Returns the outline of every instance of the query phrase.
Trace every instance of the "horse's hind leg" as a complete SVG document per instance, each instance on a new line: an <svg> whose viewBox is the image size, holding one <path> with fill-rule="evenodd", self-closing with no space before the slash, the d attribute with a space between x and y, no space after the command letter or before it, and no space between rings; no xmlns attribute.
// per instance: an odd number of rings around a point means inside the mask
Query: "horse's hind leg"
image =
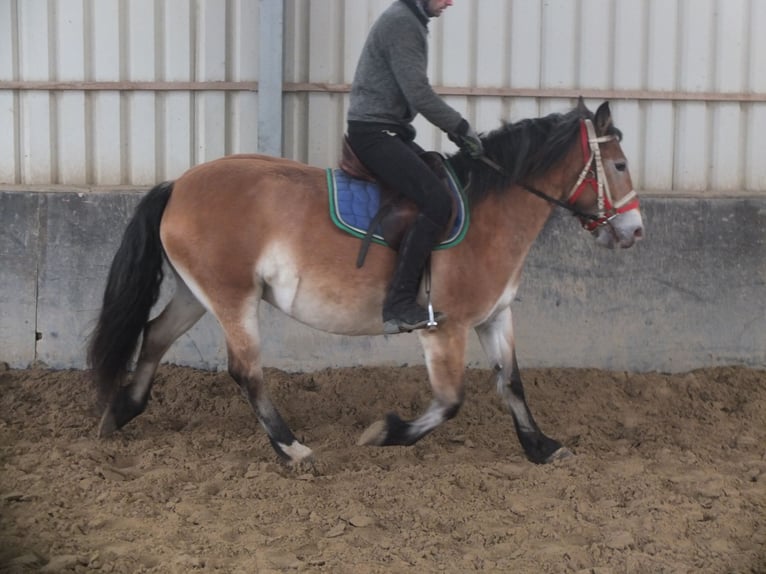
<svg viewBox="0 0 766 574"><path fill-rule="evenodd" d="M527 405L515 352L511 310L507 307L491 321L476 329L480 341L494 368L494 378L498 392L504 399L513 417L517 435L528 459L536 463L549 463L572 455L571 451L564 447L557 441L548 437L540 430Z"/></svg>
<svg viewBox="0 0 766 574"><path fill-rule="evenodd" d="M266 432L275 451L283 459L292 464L311 461L314 457L311 449L300 443L293 434L268 396L264 383L260 349L260 341L257 322L257 303L237 313L241 319L231 322L220 320L226 334L228 353L228 367L229 373L242 390L255 413L259 422Z"/></svg>
<svg viewBox="0 0 766 574"><path fill-rule="evenodd" d="M424 351L431 386L434 394L434 398L425 412L417 418L411 421L402 420L396 413L389 413L385 420L378 421L369 426L360 437L358 444L379 446L402 445L412 445L442 424L456 415L463 401L464 365L466 338L466 331L459 326L451 326L447 323L432 333L422 331L418 332Z"/></svg>
<svg viewBox="0 0 766 574"><path fill-rule="evenodd" d="M148 403L151 386L160 361L172 343L196 323L206 311L189 290L185 283L177 276L175 292L171 300L159 316L147 323L135 369L130 384L119 389L107 407L102 417L99 428L99 436L104 437L119 429L144 411Z"/></svg>

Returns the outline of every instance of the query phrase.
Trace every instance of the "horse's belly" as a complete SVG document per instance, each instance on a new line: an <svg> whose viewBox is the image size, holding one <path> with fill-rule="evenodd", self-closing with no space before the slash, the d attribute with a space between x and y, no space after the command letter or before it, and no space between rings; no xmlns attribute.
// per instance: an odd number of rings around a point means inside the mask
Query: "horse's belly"
<svg viewBox="0 0 766 574"><path fill-rule="evenodd" d="M384 285L370 279L368 271L355 269L352 260L341 263L318 254L313 262L300 261L289 250L281 249L275 244L264 253L256 268L263 285L263 299L293 318L313 328L332 333L350 335L382 334L382 305Z"/></svg>
<svg viewBox="0 0 766 574"><path fill-rule="evenodd" d="M376 312L350 312L347 306L308 295L296 298L290 306L280 305L278 293L275 298L270 295L264 296L265 300L292 318L310 327L326 332L341 335L377 335L382 333L382 321L380 309Z"/></svg>

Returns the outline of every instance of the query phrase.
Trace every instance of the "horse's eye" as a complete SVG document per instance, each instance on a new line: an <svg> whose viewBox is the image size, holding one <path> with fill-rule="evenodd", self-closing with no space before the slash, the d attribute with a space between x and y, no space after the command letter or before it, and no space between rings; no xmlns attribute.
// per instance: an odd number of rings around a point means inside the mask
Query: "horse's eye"
<svg viewBox="0 0 766 574"><path fill-rule="evenodd" d="M627 162L623 161L619 161L615 163L615 167L618 171L623 172L627 169Z"/></svg>

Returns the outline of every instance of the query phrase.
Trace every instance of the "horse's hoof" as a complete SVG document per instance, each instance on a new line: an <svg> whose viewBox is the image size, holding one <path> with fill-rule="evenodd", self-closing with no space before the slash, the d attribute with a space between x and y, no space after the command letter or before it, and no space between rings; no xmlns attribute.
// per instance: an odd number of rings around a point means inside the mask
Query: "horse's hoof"
<svg viewBox="0 0 766 574"><path fill-rule="evenodd" d="M362 434L358 440L356 445L363 446L381 446L387 437L387 426L385 420L379 420L370 425Z"/></svg>
<svg viewBox="0 0 766 574"><path fill-rule="evenodd" d="M313 464L314 456L313 452L310 448L295 440L289 446L281 443L274 443L277 448L277 453L281 455L288 465L293 466L305 463Z"/></svg>
<svg viewBox="0 0 766 574"><path fill-rule="evenodd" d="M309 450L308 454L299 458L288 461L288 465L292 468L297 471L302 471L307 472L316 470L316 460L315 456L313 452Z"/></svg>
<svg viewBox="0 0 766 574"><path fill-rule="evenodd" d="M574 457L574 453L567 448L562 446L553 453L545 460L545 464L549 464L565 460Z"/></svg>
<svg viewBox="0 0 766 574"><path fill-rule="evenodd" d="M108 407L101 418L98 430L98 437L103 439L108 437L112 435L118 429L117 424L115 418L113 414Z"/></svg>

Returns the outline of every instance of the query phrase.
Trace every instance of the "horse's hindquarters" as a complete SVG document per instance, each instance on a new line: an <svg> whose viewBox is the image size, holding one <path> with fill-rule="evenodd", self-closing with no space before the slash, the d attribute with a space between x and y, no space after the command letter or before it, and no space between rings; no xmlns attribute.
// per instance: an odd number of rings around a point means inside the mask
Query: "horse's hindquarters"
<svg viewBox="0 0 766 574"><path fill-rule="evenodd" d="M223 323L238 323L246 330L261 297L297 320L320 330L341 334L379 334L383 327L380 311L387 281L393 267L394 251L374 244L362 269L354 267L361 241L340 231L330 220L326 181L324 171L287 160L254 157L250 158L227 158L196 167L178 180L163 219L161 234L167 256L194 294Z"/></svg>

